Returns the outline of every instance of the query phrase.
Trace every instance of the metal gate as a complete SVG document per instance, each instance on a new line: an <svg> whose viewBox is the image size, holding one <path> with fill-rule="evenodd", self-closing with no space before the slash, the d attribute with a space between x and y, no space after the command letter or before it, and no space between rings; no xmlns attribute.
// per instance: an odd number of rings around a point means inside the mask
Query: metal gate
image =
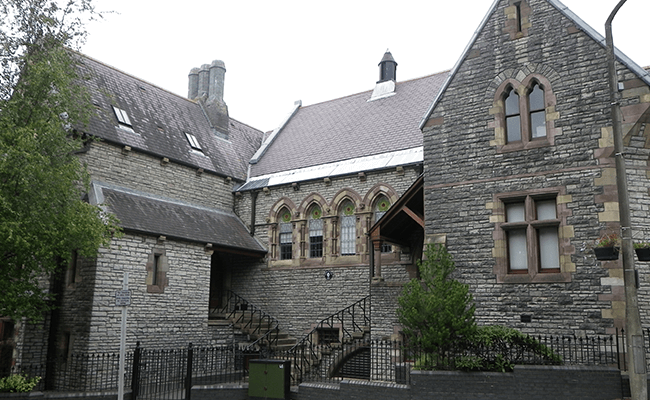
<svg viewBox="0 0 650 400"><path fill-rule="evenodd" d="M173 400L190 400L192 383L202 385L234 382L238 382L247 379L248 373L246 362L247 357L259 358L259 355L247 354L235 345L231 345L204 347L193 347L191 343L186 348L174 349L144 349L138 343L134 352L131 378L132 400L158 399Z"/></svg>
<svg viewBox="0 0 650 400"><path fill-rule="evenodd" d="M191 398L191 376L193 352L192 343L187 348L179 349L142 349L138 343L135 350L133 361L132 384L132 399L137 400L153 399L178 400Z"/></svg>

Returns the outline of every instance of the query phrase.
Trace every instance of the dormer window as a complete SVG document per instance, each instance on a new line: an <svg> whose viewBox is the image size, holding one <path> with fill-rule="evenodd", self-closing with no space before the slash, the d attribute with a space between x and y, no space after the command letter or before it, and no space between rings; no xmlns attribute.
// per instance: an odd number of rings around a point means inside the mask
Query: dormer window
<svg viewBox="0 0 650 400"><path fill-rule="evenodd" d="M185 132L185 135L190 145L193 150L202 151L202 148L198 141L198 139L192 134Z"/></svg>
<svg viewBox="0 0 650 400"><path fill-rule="evenodd" d="M113 109L117 119L120 125L126 126L131 128L132 126L131 122L128 115L126 111L114 106L113 105Z"/></svg>

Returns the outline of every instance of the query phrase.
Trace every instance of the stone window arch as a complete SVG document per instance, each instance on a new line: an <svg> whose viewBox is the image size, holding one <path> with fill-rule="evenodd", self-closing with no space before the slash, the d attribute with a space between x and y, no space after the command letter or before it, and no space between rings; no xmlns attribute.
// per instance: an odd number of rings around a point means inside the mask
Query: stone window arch
<svg viewBox="0 0 650 400"><path fill-rule="evenodd" d="M520 98L515 89L512 85L508 85L504 93L503 99L505 110L505 122L504 126L506 130L506 139L507 143L517 142L522 140L521 121Z"/></svg>
<svg viewBox="0 0 650 400"><path fill-rule="evenodd" d="M308 209L308 218L309 250L309 258L319 258L323 257L323 249L324 225L322 217L322 207L318 204L312 204Z"/></svg>
<svg viewBox="0 0 650 400"><path fill-rule="evenodd" d="M270 209L269 213L266 219L268 226L268 240L270 260L276 261L279 260L288 260L292 258L295 251L293 231L295 223L293 213L296 208L293 202L289 198L283 197L278 200ZM282 245L281 241L284 240L285 257L289 253L288 238L291 238L291 248L290 250L292 257L288 258L282 258ZM291 225L281 225L287 223L288 221ZM288 235L290 227L290 235Z"/></svg>
<svg viewBox="0 0 650 400"><path fill-rule="evenodd" d="M391 203L387 196L382 194L377 197L373 203L373 223L375 223L387 212L391 205ZM392 246L389 244L383 243L381 247L381 253L387 253L392 252Z"/></svg>
<svg viewBox="0 0 650 400"><path fill-rule="evenodd" d="M280 209L277 219L278 223L278 235L279 253L278 255L280 260L289 260L293 258L293 227L291 211L285 206Z"/></svg>
<svg viewBox="0 0 650 400"><path fill-rule="evenodd" d="M559 114L555 111L556 99L549 80L537 72L526 76L520 71L515 77L502 80L495 92L494 105L490 112L494 114L495 139L490 143L496 146L498 152L507 152L554 145L555 135L559 133L555 128L554 121L559 118Z"/></svg>
<svg viewBox="0 0 650 400"><path fill-rule="evenodd" d="M353 255L357 253L356 248L356 239L357 235L356 228L356 213L355 215L356 208L353 202L349 199L344 199L339 208L340 228L340 255Z"/></svg>

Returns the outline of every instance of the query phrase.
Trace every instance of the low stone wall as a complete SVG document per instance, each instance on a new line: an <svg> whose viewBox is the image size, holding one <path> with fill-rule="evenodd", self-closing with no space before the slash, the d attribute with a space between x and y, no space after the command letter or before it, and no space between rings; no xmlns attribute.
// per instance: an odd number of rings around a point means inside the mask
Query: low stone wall
<svg viewBox="0 0 650 400"><path fill-rule="evenodd" d="M0 393L0 399L5 400L45 400L47 399L58 400L117 400L118 395L117 391L89 392L44 392L34 391L36 392L22 393ZM124 400L131 400L131 393L129 392L124 394Z"/></svg>
<svg viewBox="0 0 650 400"><path fill-rule="evenodd" d="M410 377L410 386L385 382L374 382L359 380L344 380L339 383L304 383L291 391L291 400L390 400L394 399L411 400L449 399L462 400L473 400L481 398L493 398L503 400L613 400L623 398L623 380L620 372L617 368L568 366L516 366L513 373L478 372L472 373L453 371L412 371ZM195 385L192 389L192 400L248 400L248 383L243 384ZM28 394L0 394L0 399L21 400L47 399L108 400L116 399L116 393L45 393L35 392Z"/></svg>
<svg viewBox="0 0 650 400"><path fill-rule="evenodd" d="M622 398L622 383L620 371L616 368L569 366L516 366L513 373L503 373L485 372L469 373L454 371L412 371L411 376L411 400L438 398L451 398L459 400L483 398L539 400L559 400L563 399L580 400L612 400Z"/></svg>

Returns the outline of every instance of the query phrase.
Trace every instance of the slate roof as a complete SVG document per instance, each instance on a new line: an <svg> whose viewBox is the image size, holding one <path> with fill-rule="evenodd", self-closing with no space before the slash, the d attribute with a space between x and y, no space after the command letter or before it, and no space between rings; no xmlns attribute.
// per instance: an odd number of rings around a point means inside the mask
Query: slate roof
<svg viewBox="0 0 650 400"><path fill-rule="evenodd" d="M172 93L81 54L83 72L88 76L83 85L88 87L92 101L98 109L97 115L84 130L93 135L120 145L127 145L136 150L167 158L172 161L242 180L246 179L248 162L261 143L263 132L230 118L229 140L221 139L212 129L201 107L198 103ZM133 132L120 127L111 106L115 106L127 112L133 127ZM184 132L192 133L198 139L204 154L192 150Z"/></svg>
<svg viewBox="0 0 650 400"><path fill-rule="evenodd" d="M438 93L421 120L419 126L422 130L455 75L468 55L480 33L485 27L501 0L494 0L492 5L473 35L465 49ZM606 43L606 39L599 33L574 13L559 0L547 0L551 5L576 24L576 27L584 32L604 48L607 48ZM615 47L615 56L617 60L628 68L647 84L650 85L650 71L641 67L632 60L621 51Z"/></svg>
<svg viewBox="0 0 650 400"><path fill-rule="evenodd" d="M238 217L233 213L215 210L144 193L99 182L92 182L91 203L104 205L107 211L113 213L120 221L120 226L126 231L150 234L156 236L162 235L167 237L205 244L210 243L215 247L224 247L258 255L266 254L266 250L250 233Z"/></svg>
<svg viewBox="0 0 650 400"><path fill-rule="evenodd" d="M300 107L271 143L256 164L251 164L250 178L330 163L421 147L423 142L422 133L418 127L419 121L447 77L448 71L424 77L397 83L395 95L369 102L372 91L365 92L305 107Z"/></svg>

